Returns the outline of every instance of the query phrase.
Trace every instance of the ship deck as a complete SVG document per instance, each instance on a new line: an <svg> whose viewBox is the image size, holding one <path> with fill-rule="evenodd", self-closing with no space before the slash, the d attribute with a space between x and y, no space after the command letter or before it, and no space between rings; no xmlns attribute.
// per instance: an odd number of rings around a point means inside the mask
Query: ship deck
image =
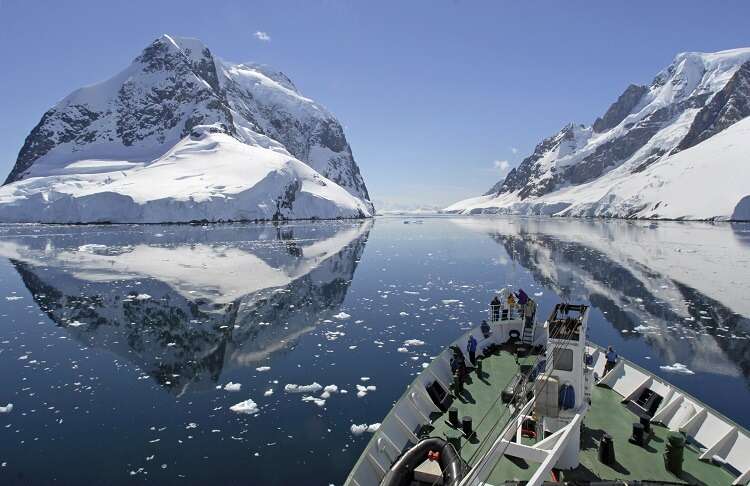
<svg viewBox="0 0 750 486"><path fill-rule="evenodd" d="M592 405L583 422L580 466L574 470L561 472L560 480L574 481L621 480L648 480L668 483L712 486L729 485L735 478L720 466L697 459L700 453L694 445L686 444L684 452L683 473L679 478L665 469L663 457L668 429L657 424L652 425L653 434L645 448L629 442L633 423L638 421L637 417L621 403L622 397L615 391L605 387L594 386L592 390ZM503 388L520 370L519 364L532 364L536 357L523 358L517 363L514 355L507 350L501 350L483 359L481 378L473 371L462 395L452 403L458 410L459 417L472 416L477 437L470 441L461 436L459 453L467 464L474 464L499 433L498 428L507 421L510 413L507 407L498 397ZM520 459L505 456L495 465L485 484L497 486L509 481L524 481L530 479L538 466ZM606 432L613 438L616 462L613 468L599 462L597 451L599 440ZM447 424L447 414L433 414L430 435L446 438L457 437L460 433ZM526 444L533 445L533 439L523 439ZM489 441L481 441L489 435L493 436Z"/></svg>

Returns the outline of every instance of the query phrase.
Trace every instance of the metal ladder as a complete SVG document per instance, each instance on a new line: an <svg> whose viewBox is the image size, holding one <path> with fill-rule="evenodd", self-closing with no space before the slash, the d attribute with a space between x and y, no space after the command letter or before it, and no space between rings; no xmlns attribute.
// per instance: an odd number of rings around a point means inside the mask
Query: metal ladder
<svg viewBox="0 0 750 486"><path fill-rule="evenodd" d="M523 343L532 344L534 336L535 328L535 323L533 317L531 324L525 324L523 329L522 340Z"/></svg>

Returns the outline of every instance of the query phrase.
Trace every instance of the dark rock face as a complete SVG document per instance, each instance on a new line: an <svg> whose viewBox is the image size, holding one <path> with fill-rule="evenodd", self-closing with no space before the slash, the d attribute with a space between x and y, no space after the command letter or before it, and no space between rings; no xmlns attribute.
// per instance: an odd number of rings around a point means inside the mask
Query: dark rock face
<svg viewBox="0 0 750 486"><path fill-rule="evenodd" d="M631 84L619 98L616 102L612 104L603 117L597 118L593 125L594 132L603 132L616 126L626 118L632 111L643 97L648 91L648 87Z"/></svg>
<svg viewBox="0 0 750 486"><path fill-rule="evenodd" d="M230 106L252 124L254 130L279 142L295 157L310 164L325 177L332 180L357 196L369 200L369 194L358 166L354 160L352 152L340 124L335 118L330 117L300 119L287 111L279 104L270 104L255 96L232 79L228 78L225 87ZM333 153L324 168L311 163L311 154L314 147L329 149ZM283 73L263 71L263 74L294 90L294 85Z"/></svg>
<svg viewBox="0 0 750 486"><path fill-rule="evenodd" d="M520 200L553 192L568 184L577 185L591 182L627 161L643 150L630 171L634 173L641 172L663 157L696 145L738 121L750 115L750 60L741 65L727 84L715 94L706 90L697 90L656 109L634 122L626 124L604 140L576 158L574 163L541 167L539 161L567 141L572 141L575 137L573 125L566 126L556 135L545 140L536 147L533 154L522 161L518 168L512 170L503 181L498 182L485 195L517 192ZM597 119L591 128L596 133L605 133L621 124L639 105L650 90L656 90L670 83L678 89L687 81L687 75L679 72L674 64L656 77L650 88L631 84L602 117ZM652 147L647 147L653 137L663 129L673 123L688 110L700 109L693 121L689 132L676 147L657 143Z"/></svg>
<svg viewBox="0 0 750 486"><path fill-rule="evenodd" d="M195 125L219 122L233 128L232 118L226 99L214 87L218 87L218 77L210 50L205 49L197 61L163 37L154 41L135 60L142 72L131 76L120 86L115 100L107 104L106 108L97 110L85 104L74 103L49 110L27 138L14 167L4 184L23 179L35 161L60 145L71 144L70 151L82 150L92 143L119 143L129 148L141 142L152 142L156 144L175 143L175 136L185 136ZM149 83L143 79L146 75L159 76L159 82Z"/></svg>
<svg viewBox="0 0 750 486"><path fill-rule="evenodd" d="M555 184L551 179L549 181L540 186L533 186L528 184L530 180L543 176L541 168L536 163L550 152L556 149L564 142L574 140L574 131L575 125L569 123L559 132L555 135L544 140L536 146L532 155L524 159L518 167L511 170L504 180L499 182L484 195L499 194L521 190L520 197L524 200L527 196L544 194L547 189Z"/></svg>
<svg viewBox="0 0 750 486"><path fill-rule="evenodd" d="M643 146L668 123L687 109L702 106L709 94L700 94L677 104L669 105L655 111L632 126L624 135L599 146L592 155L588 156L580 163L570 169L565 178L575 184L585 183L602 175L608 168L616 166L628 159ZM640 170L646 167L641 166Z"/></svg>
<svg viewBox="0 0 750 486"><path fill-rule="evenodd" d="M722 90L717 93L697 114L688 133L672 153L686 149L696 145L744 118L750 116L750 60L739 68Z"/></svg>

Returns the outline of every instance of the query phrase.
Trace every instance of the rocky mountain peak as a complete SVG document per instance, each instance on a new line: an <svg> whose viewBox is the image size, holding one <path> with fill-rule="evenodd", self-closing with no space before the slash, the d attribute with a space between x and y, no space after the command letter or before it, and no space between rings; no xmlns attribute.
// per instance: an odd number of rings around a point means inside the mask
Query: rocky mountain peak
<svg viewBox="0 0 750 486"><path fill-rule="evenodd" d="M447 212L519 212L527 214L647 216L696 217L735 219L745 214L741 201L750 200L750 195L740 179L709 199L722 202L712 206L707 204L692 208L692 201L681 199L697 183L691 178L712 170L706 166L705 154L712 150L722 152L711 163L714 168L724 165L725 170L747 172L734 166L746 157L746 145L733 142L744 138L750 112L750 47L711 53L689 52L678 54L670 65L657 74L650 86L631 84L591 127L568 124L556 134L543 140L521 164L482 196L460 201L447 208ZM668 193L659 189L671 185L682 188ZM678 167L690 159L691 171ZM693 155L679 154L689 148ZM711 148L697 150L708 142Z"/></svg>
<svg viewBox="0 0 750 486"><path fill-rule="evenodd" d="M70 174L75 161L94 159L120 160L129 163L147 163L158 158L191 132L193 126L218 124L225 127L228 133L247 145L266 148L295 157L360 199L369 200L368 192L341 126L334 116L314 101L301 95L292 81L282 72L266 65L251 63L236 64L220 61L200 40L164 34L156 39L143 50L125 70L106 81L77 90L46 112L27 138L5 183L9 184L33 176Z"/></svg>
<svg viewBox="0 0 750 486"><path fill-rule="evenodd" d="M594 132L600 133L610 129L616 126L625 119L637 105L648 91L648 87L632 84L628 87L609 108L602 118L597 118L593 125Z"/></svg>

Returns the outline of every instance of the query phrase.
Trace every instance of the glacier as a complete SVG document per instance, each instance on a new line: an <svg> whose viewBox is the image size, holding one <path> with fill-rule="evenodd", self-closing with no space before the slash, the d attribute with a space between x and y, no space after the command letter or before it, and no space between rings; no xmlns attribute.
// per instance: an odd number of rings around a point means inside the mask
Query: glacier
<svg viewBox="0 0 750 486"><path fill-rule="evenodd" d="M671 65L658 74L650 86L630 85L606 113L591 125L568 124L561 131L537 145L535 151L484 195L460 201L444 209L446 213L467 214L505 214L693 220L750 220L750 96L750 47L712 53L679 53Z"/></svg>
<svg viewBox="0 0 750 486"><path fill-rule="evenodd" d="M0 189L0 222L82 223L136 223L363 218L375 215L366 186L338 120L323 107L300 93L288 77L270 67L251 63L234 64L218 59L199 40L163 35L152 43L125 70L106 81L74 91L48 111L27 138L4 185Z"/></svg>

